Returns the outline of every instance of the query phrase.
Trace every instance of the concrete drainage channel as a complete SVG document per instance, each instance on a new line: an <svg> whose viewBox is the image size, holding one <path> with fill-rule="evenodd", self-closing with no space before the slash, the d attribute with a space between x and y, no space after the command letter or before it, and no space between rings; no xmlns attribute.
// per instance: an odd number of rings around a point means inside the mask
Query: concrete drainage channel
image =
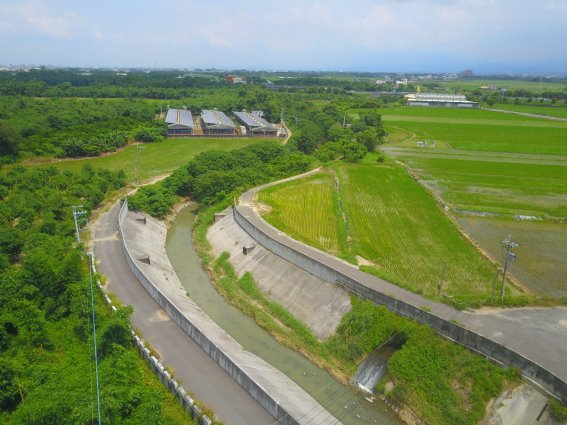
<svg viewBox="0 0 567 425"><path fill-rule="evenodd" d="M184 388L178 384L165 367L156 357L152 355L150 351L145 345L143 340L131 329L134 342L140 355L151 369L157 376L161 383L175 396L186 411L195 422L200 425L212 425L213 421L209 418L186 392ZM104 299L110 306L115 313L118 309L113 305L111 300L108 295L104 293L104 289L101 283L97 279L97 285L104 294ZM96 274L95 257L91 255L90 267L94 275Z"/></svg>
<svg viewBox="0 0 567 425"><path fill-rule="evenodd" d="M190 207L179 212L173 224L168 230L166 247L168 257L176 273L192 300L213 320L235 339L247 350L252 352L284 373L345 425L371 424L392 425L401 424L396 412L388 407L382 400L356 390L337 381L324 370L318 367L298 352L281 345L267 332L258 326L254 319L248 316L225 300L210 283L209 277L200 264L199 258L192 246L193 225L195 216ZM322 419L321 415L308 425L318 425ZM231 245L233 240L226 240L227 244Z"/></svg>
<svg viewBox="0 0 567 425"><path fill-rule="evenodd" d="M129 216L127 201L122 206L119 216L119 231L128 266L148 293L167 313L175 323L230 375L265 409L282 425L304 425L308 424L333 425L340 423L333 415L322 407L309 395L284 374L253 354L247 351L203 312L187 295L175 273L171 269L164 247L166 231L164 224L150 218L144 224ZM136 258L147 258L147 261L137 261ZM162 369L149 357L156 368Z"/></svg>

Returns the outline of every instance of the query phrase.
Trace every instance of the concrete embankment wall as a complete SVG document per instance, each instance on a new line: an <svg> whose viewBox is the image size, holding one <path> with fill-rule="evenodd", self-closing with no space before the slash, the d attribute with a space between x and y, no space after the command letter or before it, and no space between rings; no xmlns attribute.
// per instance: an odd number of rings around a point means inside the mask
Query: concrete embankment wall
<svg viewBox="0 0 567 425"><path fill-rule="evenodd" d="M321 261L295 249L275 239L254 224L243 212L253 214L252 209L245 207L236 206L233 210L235 220L253 239L277 255L330 283L335 283L358 295L381 305L385 305L388 309L402 316L430 326L440 334L453 340L502 364L520 369L524 376L538 384L555 396L567 403L567 383L535 362L500 344L477 333L401 300L380 292L358 281L348 274L362 273L358 271L347 273L330 266Z"/></svg>
<svg viewBox="0 0 567 425"><path fill-rule="evenodd" d="M181 289L159 287L142 268L148 265L138 263L128 245L124 229L128 211L127 199L122 206L119 216L119 231L125 256L130 269L148 293L167 313L174 321L181 328L244 389L282 425L299 425L308 423L316 416L323 418L322 424L340 424L340 422L282 373L252 354L247 352L235 341L211 320L183 293L178 293ZM177 304L185 304L187 312L179 308Z"/></svg>

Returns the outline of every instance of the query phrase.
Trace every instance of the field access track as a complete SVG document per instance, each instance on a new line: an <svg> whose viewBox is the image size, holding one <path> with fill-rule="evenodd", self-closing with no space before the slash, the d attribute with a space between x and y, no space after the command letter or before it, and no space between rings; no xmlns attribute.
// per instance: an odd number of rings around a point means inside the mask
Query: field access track
<svg viewBox="0 0 567 425"><path fill-rule="evenodd" d="M564 361L567 356L567 308L527 308L471 312L459 311L447 305L431 301L374 276L362 272L352 265L293 239L264 221L253 206L258 190L292 179L285 180L258 187L243 194L233 211L236 221L259 243L276 254L309 272L331 283L335 283L377 303L385 305L391 310L403 316L431 326L441 334L503 364L521 369L525 376L545 388L551 393L567 402L567 366ZM295 177L302 178L318 170Z"/></svg>

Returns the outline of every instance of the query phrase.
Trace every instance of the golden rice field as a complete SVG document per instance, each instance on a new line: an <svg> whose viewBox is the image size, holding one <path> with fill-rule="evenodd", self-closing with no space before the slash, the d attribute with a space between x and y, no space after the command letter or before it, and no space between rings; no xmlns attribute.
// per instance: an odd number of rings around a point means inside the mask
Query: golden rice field
<svg viewBox="0 0 567 425"><path fill-rule="evenodd" d="M283 229L292 237L322 250L335 254L340 254L342 242L338 223L335 184L334 176L330 173L321 173L301 180L271 187L260 192L258 196L260 201L272 207L271 211L263 216L269 223L278 228Z"/></svg>

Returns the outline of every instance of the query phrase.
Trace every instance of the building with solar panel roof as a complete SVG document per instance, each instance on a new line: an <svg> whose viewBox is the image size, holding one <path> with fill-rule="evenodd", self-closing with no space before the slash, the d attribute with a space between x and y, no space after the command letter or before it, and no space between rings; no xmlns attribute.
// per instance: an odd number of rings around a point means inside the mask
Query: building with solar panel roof
<svg viewBox="0 0 567 425"><path fill-rule="evenodd" d="M214 110L202 110L201 114L202 126L204 133L210 135L230 135L235 134L235 125L231 119L227 115L222 112Z"/></svg>
<svg viewBox="0 0 567 425"><path fill-rule="evenodd" d="M243 111L242 112L234 111L234 115L243 123L247 130L249 134L254 135L263 135L276 136L278 132L278 128L272 124L267 121L256 113Z"/></svg>
<svg viewBox="0 0 567 425"><path fill-rule="evenodd" d="M407 100L407 106L428 107L464 108L479 108L479 103L467 100L464 95L441 94L433 93L421 93L419 92L415 94L409 94L405 96Z"/></svg>
<svg viewBox="0 0 567 425"><path fill-rule="evenodd" d="M183 136L192 135L194 130L193 118L191 113L192 112L184 109L169 109L166 116L165 121L168 126L168 136Z"/></svg>

